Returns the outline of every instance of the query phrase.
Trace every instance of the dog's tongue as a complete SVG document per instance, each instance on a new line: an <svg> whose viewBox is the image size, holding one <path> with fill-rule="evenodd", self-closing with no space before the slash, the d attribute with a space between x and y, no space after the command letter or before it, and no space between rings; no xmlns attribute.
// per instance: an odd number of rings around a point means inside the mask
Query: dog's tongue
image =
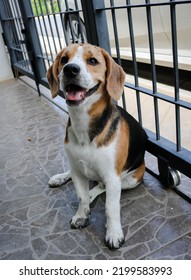
<svg viewBox="0 0 191 280"><path fill-rule="evenodd" d="M69 86L67 90L67 99L73 101L79 101L83 99L84 99L86 90L80 87L76 86Z"/></svg>

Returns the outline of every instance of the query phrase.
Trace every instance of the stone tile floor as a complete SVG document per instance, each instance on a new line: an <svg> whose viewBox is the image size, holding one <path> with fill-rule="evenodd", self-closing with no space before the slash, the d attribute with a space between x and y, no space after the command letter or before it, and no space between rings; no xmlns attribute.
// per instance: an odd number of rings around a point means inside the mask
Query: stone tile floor
<svg viewBox="0 0 191 280"><path fill-rule="evenodd" d="M100 196L91 213L90 224L87 228L80 230L71 230L69 222L77 207L77 201L72 181L58 189L50 189L47 182L51 176L69 168L63 145L67 114L48 101L44 97L39 98L37 92L19 80L11 80L0 84L0 259L191 259L191 205L180 197L172 190L163 188L158 181L146 173L143 184L133 190L123 192L121 199L121 209L122 223L126 241L123 247L115 251L110 251L104 244L105 222L104 207L105 195Z"/></svg>

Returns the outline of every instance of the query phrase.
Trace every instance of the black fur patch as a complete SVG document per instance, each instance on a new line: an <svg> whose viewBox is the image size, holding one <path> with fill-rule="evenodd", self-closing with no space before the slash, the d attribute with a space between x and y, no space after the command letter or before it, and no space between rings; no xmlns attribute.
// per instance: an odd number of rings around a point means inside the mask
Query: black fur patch
<svg viewBox="0 0 191 280"><path fill-rule="evenodd" d="M126 163L124 169L125 170L129 169L129 171L133 170L137 168L143 163L146 146L146 142L148 137L146 133L139 123L126 111L122 108L118 106L117 107L123 119L128 123L129 129L129 133L130 137L128 158Z"/></svg>
<svg viewBox="0 0 191 280"><path fill-rule="evenodd" d="M112 119L112 121L109 130L108 128L108 132L103 140L99 145L100 146L104 145L108 142L115 132L119 123L120 115L117 113L116 108L111 105L107 107L106 107L102 114L96 117L94 117L92 121L91 121L89 133L90 141L94 141L92 140L99 135L104 129L110 119Z"/></svg>

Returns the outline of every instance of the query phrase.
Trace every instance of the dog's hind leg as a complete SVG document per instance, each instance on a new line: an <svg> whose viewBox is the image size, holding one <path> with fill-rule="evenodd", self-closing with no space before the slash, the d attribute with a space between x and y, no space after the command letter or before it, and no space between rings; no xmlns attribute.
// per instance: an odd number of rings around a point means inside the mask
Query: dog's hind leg
<svg viewBox="0 0 191 280"><path fill-rule="evenodd" d="M143 178L145 170L145 163L143 162L137 169L133 170L128 173L123 173L121 177L121 189L124 190L130 189L134 188L140 184Z"/></svg>
<svg viewBox="0 0 191 280"><path fill-rule="evenodd" d="M89 193L90 195L90 204L92 204L92 203L96 198L97 197L101 194L106 191L105 189L105 185L101 182L99 182L98 185L97 185L92 189L91 189Z"/></svg>
<svg viewBox="0 0 191 280"><path fill-rule="evenodd" d="M48 183L49 187L55 188L53 187L59 187L61 186L70 180L71 180L71 177L70 170L64 173L55 175L51 177Z"/></svg>
<svg viewBox="0 0 191 280"><path fill-rule="evenodd" d="M145 166L144 162L141 166L134 170L128 173L123 173L121 177L121 190L125 190L134 188L140 184L143 178L143 177L145 170ZM90 190L90 204L101 194L106 191L105 186L102 182L99 182L94 188Z"/></svg>

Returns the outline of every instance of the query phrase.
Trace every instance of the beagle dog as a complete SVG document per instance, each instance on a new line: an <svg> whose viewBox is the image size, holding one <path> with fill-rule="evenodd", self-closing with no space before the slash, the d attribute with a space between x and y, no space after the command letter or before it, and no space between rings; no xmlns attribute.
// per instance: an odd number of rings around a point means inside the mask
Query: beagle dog
<svg viewBox="0 0 191 280"><path fill-rule="evenodd" d="M82 228L87 226L90 212L90 202L101 192L106 191L106 218L107 220L105 242L110 249L117 249L124 243L124 236L121 225L120 216L120 202L121 190L133 188L138 185L142 181L145 170L144 156L147 137L146 133L136 120L123 109L116 105L116 100L120 99L122 94L126 75L122 68L117 64L104 49L88 44L72 44L60 51L57 56L53 65L48 69L47 76L53 98L58 95L60 87L63 90L68 108L69 118L66 130L65 141L65 147L70 165L70 171L63 174L59 174L52 177L49 182L49 186L57 186L61 185L71 178L74 184L79 202L78 210L71 220L71 228ZM89 180L100 182L97 187L89 192Z"/></svg>

